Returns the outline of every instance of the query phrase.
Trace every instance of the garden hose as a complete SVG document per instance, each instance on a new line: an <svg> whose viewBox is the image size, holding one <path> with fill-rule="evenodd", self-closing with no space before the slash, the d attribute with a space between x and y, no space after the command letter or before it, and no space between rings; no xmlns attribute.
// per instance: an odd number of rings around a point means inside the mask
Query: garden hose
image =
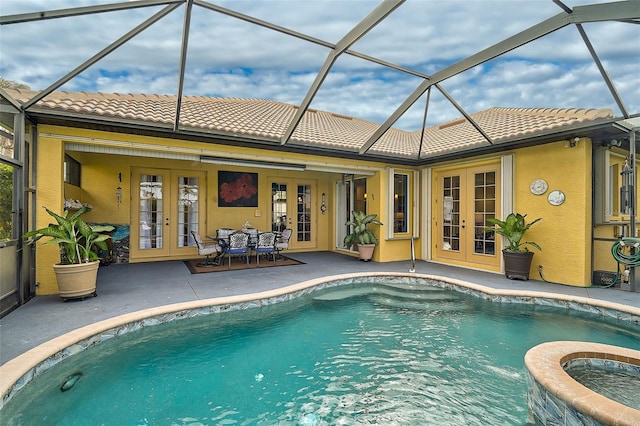
<svg viewBox="0 0 640 426"><path fill-rule="evenodd" d="M615 260L617 261L616 276L615 280L611 283L603 286L599 285L593 285L586 287L608 288L617 284L620 279L620 264L630 267L640 267L640 239L636 238L623 238L614 243L611 249L611 252ZM540 264L539 269L539 274L541 279L545 282L554 284L567 285L565 284L546 280L542 273L542 267Z"/></svg>
<svg viewBox="0 0 640 426"><path fill-rule="evenodd" d="M622 238L622 239L613 244L611 251L614 258L618 263L631 267L640 267L640 239L636 238ZM626 249L630 247L630 250ZM628 253L624 252L628 251Z"/></svg>

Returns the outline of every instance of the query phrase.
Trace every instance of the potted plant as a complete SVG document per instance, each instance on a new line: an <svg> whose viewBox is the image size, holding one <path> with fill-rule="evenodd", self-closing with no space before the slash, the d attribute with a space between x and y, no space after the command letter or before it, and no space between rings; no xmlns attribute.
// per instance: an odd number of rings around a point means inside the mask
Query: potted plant
<svg viewBox="0 0 640 426"><path fill-rule="evenodd" d="M44 237L50 238L44 244L57 244L60 249L60 264L53 265L56 275L60 296L65 300L73 298L81 298L91 295L96 296L96 287L97 275L100 259L95 250L96 247L107 251L106 240L111 237L106 232L112 231L115 227L108 225L89 225L83 221L82 215L91 209L87 206L83 206L68 217L70 211L64 210L63 214L59 215L45 207L48 214L55 218L56 222L51 224L44 228L27 232L23 238L35 237L28 244L33 244Z"/></svg>
<svg viewBox="0 0 640 426"><path fill-rule="evenodd" d="M360 255L360 260L369 261L372 257L375 246L378 245L378 241L375 235L368 227L370 225L384 225L375 218L377 218L377 214L367 214L361 211L352 211L353 220L345 223L346 226L351 226L351 233L345 236L344 241L344 246L348 248L356 244Z"/></svg>
<svg viewBox="0 0 640 426"><path fill-rule="evenodd" d="M502 250L505 267L505 274L507 278L528 280L530 268L534 252L529 251L527 244L539 250L543 250L537 243L530 241L522 241L525 234L533 224L534 224L542 219L538 218L526 224L526 214L522 215L518 213L510 213L504 221L494 218L488 218L487 221L495 226L484 228L487 230L493 230L507 239L508 245Z"/></svg>

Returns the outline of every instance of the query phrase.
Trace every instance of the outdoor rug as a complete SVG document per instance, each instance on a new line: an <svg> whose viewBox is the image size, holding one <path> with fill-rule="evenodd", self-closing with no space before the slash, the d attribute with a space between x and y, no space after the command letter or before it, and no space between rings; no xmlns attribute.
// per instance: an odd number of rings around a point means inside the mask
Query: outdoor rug
<svg viewBox="0 0 640 426"><path fill-rule="evenodd" d="M304 263L285 256L281 256L274 265L273 259L261 258L259 266L257 265L255 256L250 259L249 265L247 265L245 258L240 258L236 257L232 258L231 266L231 270L238 270L275 267L297 265ZM185 260L184 263L192 274L229 271L228 258L224 258L220 266L212 266L200 267L196 264L204 262L204 258Z"/></svg>

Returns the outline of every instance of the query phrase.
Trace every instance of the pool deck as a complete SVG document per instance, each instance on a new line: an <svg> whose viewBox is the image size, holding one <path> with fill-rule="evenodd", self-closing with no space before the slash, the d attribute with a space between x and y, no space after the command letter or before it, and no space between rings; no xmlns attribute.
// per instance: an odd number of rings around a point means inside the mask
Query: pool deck
<svg viewBox="0 0 640 426"><path fill-rule="evenodd" d="M49 340L83 326L124 314L165 305L221 297L256 293L275 289L322 277L357 272L378 272L407 273L411 264L407 261L382 263L359 261L353 257L333 252L315 252L311 253L290 253L290 257L302 261L304 265L199 274L191 274L182 261L173 261L131 264L116 264L100 268L98 282L98 297L77 301L63 302L58 295L38 296L0 320L0 365ZM640 310L640 294L615 289L576 287L548 283L536 280L522 281L505 279L504 275L421 261L417 261L415 269L416 274L428 274L461 280L499 290L521 290L560 294L620 304Z"/></svg>

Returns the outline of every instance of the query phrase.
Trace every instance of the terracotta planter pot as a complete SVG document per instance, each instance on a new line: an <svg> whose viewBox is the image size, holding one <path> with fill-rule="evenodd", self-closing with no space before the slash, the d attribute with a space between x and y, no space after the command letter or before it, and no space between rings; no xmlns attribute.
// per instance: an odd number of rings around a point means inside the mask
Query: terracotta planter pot
<svg viewBox="0 0 640 426"><path fill-rule="evenodd" d="M502 252L505 265L505 276L509 279L515 279L528 280L532 260L534 253L532 252L514 252L503 250Z"/></svg>
<svg viewBox="0 0 640 426"><path fill-rule="evenodd" d="M360 258L360 260L366 261L370 261L373 255L374 250L375 248L375 244L358 244L357 247L359 252Z"/></svg>
<svg viewBox="0 0 640 426"><path fill-rule="evenodd" d="M68 265L53 265L57 280L60 297L65 300L77 298L83 298L89 296L97 296L96 290L97 274L100 262L95 260L94 262Z"/></svg>

